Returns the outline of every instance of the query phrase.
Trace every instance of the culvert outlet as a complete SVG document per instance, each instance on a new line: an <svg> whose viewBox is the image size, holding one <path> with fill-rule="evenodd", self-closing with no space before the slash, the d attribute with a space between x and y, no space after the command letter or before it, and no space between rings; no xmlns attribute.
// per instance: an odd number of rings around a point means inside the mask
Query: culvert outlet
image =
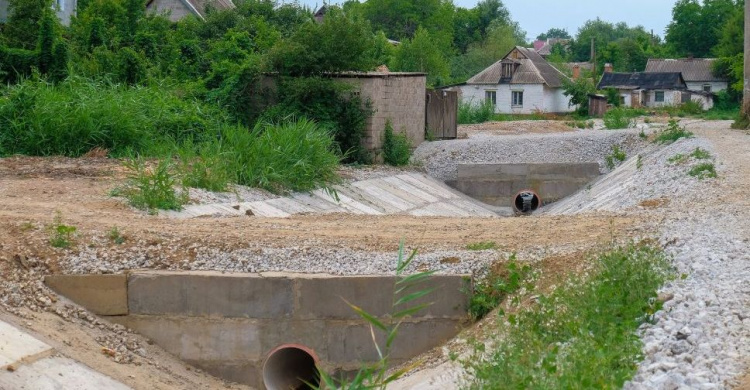
<svg viewBox="0 0 750 390"><path fill-rule="evenodd" d="M523 214L529 214L535 211L539 208L541 204L541 200L539 196L532 190L527 189L518 192L513 199L513 207L516 212Z"/></svg>
<svg viewBox="0 0 750 390"><path fill-rule="evenodd" d="M276 348L269 353L263 365L262 372L263 382L267 390L310 389L309 384L319 386L319 375L317 369L317 357L312 350L304 346L297 344L285 344Z"/></svg>

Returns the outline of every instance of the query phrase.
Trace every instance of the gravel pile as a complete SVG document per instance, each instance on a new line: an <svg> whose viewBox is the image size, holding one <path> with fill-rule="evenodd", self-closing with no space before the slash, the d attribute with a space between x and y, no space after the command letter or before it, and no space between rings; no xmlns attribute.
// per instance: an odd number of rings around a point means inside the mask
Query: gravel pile
<svg viewBox="0 0 750 390"><path fill-rule="evenodd" d="M482 134L466 139L422 143L413 154L412 161L424 166L428 174L441 180L455 180L457 175L457 164L507 163L555 163L599 162L603 172L607 170L604 164L605 157L612 152L612 146L617 145L629 155L633 155L648 144L640 138L638 129L612 131L608 130L594 130L562 133L509 135L500 137Z"/></svg>

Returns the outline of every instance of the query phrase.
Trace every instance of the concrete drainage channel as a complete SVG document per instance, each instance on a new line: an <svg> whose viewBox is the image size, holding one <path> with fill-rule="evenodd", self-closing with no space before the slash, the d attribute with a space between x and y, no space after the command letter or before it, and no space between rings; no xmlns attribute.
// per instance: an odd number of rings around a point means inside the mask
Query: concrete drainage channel
<svg viewBox="0 0 750 390"><path fill-rule="evenodd" d="M343 300L352 302L385 322L390 314L395 276L345 276L275 273L247 274L227 274L216 272L174 271L138 271L119 275L56 275L47 277L44 282L57 292L108 320L131 328L184 361L215 376L260 388L283 389L304 387L299 378L315 380L315 364L335 375L357 371L361 364L379 360L368 326ZM427 297L432 305L411 317L400 327L399 338L405 342L395 342L390 361L399 364L442 344L456 335L467 322L468 296L472 281L468 275L436 275L426 285L437 289Z"/></svg>

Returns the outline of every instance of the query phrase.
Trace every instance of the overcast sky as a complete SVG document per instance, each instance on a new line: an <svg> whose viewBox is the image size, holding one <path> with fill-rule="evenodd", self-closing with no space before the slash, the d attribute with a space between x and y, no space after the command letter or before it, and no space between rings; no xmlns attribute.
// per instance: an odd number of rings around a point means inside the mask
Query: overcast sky
<svg viewBox="0 0 750 390"><path fill-rule="evenodd" d="M563 28L567 29L571 36L575 36L580 26L587 20L599 18L612 23L625 22L631 26L642 25L648 31L652 30L657 35L664 36L666 27L671 19L671 10L677 0L626 0L622 1L602 0L502 0L510 12L512 19L520 23L521 27L527 32L527 36L530 40L552 27ZM467 8L475 7L478 0L453 0L455 5ZM313 8L322 4L323 0L298 0L302 3L306 4ZM344 1L331 0L329 4L339 4Z"/></svg>

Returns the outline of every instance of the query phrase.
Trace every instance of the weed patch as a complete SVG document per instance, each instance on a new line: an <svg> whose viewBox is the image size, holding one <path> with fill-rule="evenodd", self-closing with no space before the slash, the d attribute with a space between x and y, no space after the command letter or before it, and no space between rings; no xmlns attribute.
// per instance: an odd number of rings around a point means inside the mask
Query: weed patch
<svg viewBox="0 0 750 390"><path fill-rule="evenodd" d="M588 278L574 276L547 296L539 296L538 304L515 315L507 315L507 321L500 322L498 331L502 336L487 359L476 358L465 362L473 375L472 389L497 388L520 389L619 388L636 372L638 362L641 358L641 342L637 334L638 326L650 320L662 304L657 300L657 290L671 275L668 259L660 250L646 245L632 244L610 250L599 255L593 271Z"/></svg>
<svg viewBox="0 0 750 390"><path fill-rule="evenodd" d="M466 245L466 249L471 250L487 250L494 249L498 248L496 242L492 241L481 241L483 242L479 242L471 243Z"/></svg>
<svg viewBox="0 0 750 390"><path fill-rule="evenodd" d="M691 176L695 177L699 179L712 178L716 178L717 174L713 163L701 163L692 168L688 173Z"/></svg>
<svg viewBox="0 0 750 390"><path fill-rule="evenodd" d="M123 235L117 226L113 226L108 232L108 238L114 243L118 245L123 244L126 240L125 236Z"/></svg>
<svg viewBox="0 0 750 390"><path fill-rule="evenodd" d="M666 129L662 132L658 133L654 141L661 144L670 144L682 138L690 138L694 135L683 127L682 127L674 120L670 120Z"/></svg>
<svg viewBox="0 0 750 390"><path fill-rule="evenodd" d="M496 273L491 273L482 281L475 284L471 297L469 307L469 313L472 318L476 319L480 319L497 307L507 296L512 294L525 287L529 290L533 289L533 279L534 273L530 266L526 265L520 265L516 260L515 253L510 258L504 272Z"/></svg>
<svg viewBox="0 0 750 390"><path fill-rule="evenodd" d="M473 104L470 102L460 102L458 109L458 124L468 124L483 123L493 119L494 111L494 107L491 103Z"/></svg>
<svg viewBox="0 0 750 390"><path fill-rule="evenodd" d="M175 166L171 158L162 159L154 167L150 167L142 157L126 159L124 165L130 171L124 186L116 188L112 191L111 196L122 196L128 199L131 206L156 214L158 210L181 210L183 204L187 203L187 190L183 188L179 195L175 189L179 182L175 175Z"/></svg>
<svg viewBox="0 0 750 390"><path fill-rule="evenodd" d="M408 164L411 156L411 144L406 134L400 133L398 134L394 133L392 125L390 121L387 121L385 127L383 143L383 157L385 163L394 166L403 166Z"/></svg>
<svg viewBox="0 0 750 390"><path fill-rule="evenodd" d="M618 162L622 162L626 160L627 157L625 152L617 145L612 145L612 152L608 155L605 158L606 165L610 170L614 169Z"/></svg>
<svg viewBox="0 0 750 390"><path fill-rule="evenodd" d="M58 211L55 216L52 224L49 228L51 234L49 242L52 247L59 248L69 248L72 246L77 228L73 226L66 225L62 223L62 214Z"/></svg>

